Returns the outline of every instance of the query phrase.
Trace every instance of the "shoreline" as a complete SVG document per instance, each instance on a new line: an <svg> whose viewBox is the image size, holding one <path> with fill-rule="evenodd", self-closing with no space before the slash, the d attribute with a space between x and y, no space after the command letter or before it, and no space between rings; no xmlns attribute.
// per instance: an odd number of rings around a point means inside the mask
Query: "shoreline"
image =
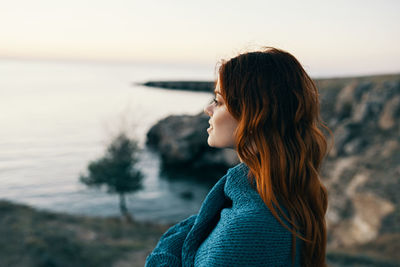
<svg viewBox="0 0 400 267"><path fill-rule="evenodd" d="M144 266L146 257L154 248L161 236L170 226L158 224L151 222L128 222L118 217L110 217L106 218L86 216L80 216L54 212L40 211L27 205L16 204L9 201L0 200L0 232L7 237L0 240L0 266L19 266L23 267L44 266L135 266ZM327 262L332 266L353 266L358 263L364 266L396 266L398 258L394 255L390 258L385 258L374 250L349 249L327 250Z"/></svg>
<svg viewBox="0 0 400 267"><path fill-rule="evenodd" d="M161 235L168 229L170 225L163 225L150 222L129 222L119 217L97 217L42 211L27 205L16 204L9 201L0 200L0 233L7 237L0 240L0 266L19 266L23 267L44 266L97 266L101 267L112 266L143 266L147 256L153 249Z"/></svg>

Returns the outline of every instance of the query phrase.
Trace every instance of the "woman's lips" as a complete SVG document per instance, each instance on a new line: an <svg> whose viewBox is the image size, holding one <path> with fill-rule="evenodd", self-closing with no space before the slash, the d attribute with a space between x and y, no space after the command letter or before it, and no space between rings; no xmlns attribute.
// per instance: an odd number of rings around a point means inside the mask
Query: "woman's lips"
<svg viewBox="0 0 400 267"><path fill-rule="evenodd" d="M208 134L213 128L212 123L211 125L211 120L208 121L208 122L210 126L209 125L209 129L208 127L207 129Z"/></svg>

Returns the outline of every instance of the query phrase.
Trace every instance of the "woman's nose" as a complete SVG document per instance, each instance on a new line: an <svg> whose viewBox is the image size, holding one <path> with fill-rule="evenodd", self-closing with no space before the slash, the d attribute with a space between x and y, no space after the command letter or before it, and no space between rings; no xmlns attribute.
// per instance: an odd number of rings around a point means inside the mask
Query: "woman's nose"
<svg viewBox="0 0 400 267"><path fill-rule="evenodd" d="M209 116L211 117L212 113L211 114L210 107L211 106L209 103L208 105L204 107L204 113Z"/></svg>

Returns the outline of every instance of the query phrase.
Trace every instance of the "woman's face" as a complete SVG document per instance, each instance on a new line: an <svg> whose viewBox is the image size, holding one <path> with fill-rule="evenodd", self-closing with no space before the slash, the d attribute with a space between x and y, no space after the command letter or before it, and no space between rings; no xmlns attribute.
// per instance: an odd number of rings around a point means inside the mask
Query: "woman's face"
<svg viewBox="0 0 400 267"><path fill-rule="evenodd" d="M209 122L210 126L207 130L209 136L207 141L209 146L213 147L222 148L228 147L229 148L234 148L234 133L238 125L238 123L228 111L225 102L220 93L219 79L218 79L215 91L215 98L209 105L204 108L204 111L210 118Z"/></svg>

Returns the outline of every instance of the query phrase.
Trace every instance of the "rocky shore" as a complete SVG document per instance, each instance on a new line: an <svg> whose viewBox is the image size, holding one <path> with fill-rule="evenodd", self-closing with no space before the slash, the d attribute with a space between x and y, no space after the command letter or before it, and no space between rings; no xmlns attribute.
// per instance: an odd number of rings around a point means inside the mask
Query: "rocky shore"
<svg viewBox="0 0 400 267"><path fill-rule="evenodd" d="M25 205L14 204L7 201L0 201L0 266L31 267L43 266L66 267L143 267L146 257L152 250L160 237L169 226L163 225L157 225L153 223L128 222L118 218L107 218L70 215L37 210Z"/></svg>
<svg viewBox="0 0 400 267"><path fill-rule="evenodd" d="M70 215L37 210L25 205L14 204L6 201L0 201L0 232L1 236L0 243L0 266L35 267L39 266L70 267L144 267L146 256L153 250L161 235L168 229L170 225L158 225L154 223L136 222L128 222L119 218L107 218ZM359 248L345 249L330 249L327 253L328 266L335 267L373 266L396 267L400 259L397 252L398 246L384 249L392 252L393 256L382 256L381 243L377 243L372 245ZM399 239L392 239L393 243Z"/></svg>
<svg viewBox="0 0 400 267"><path fill-rule="evenodd" d="M400 156L400 75L381 75L377 76L315 80L320 91L321 107L321 116L333 133L334 144L323 165L322 178L329 191L329 205L327 215L327 221L329 230L328 245L331 250L353 251L359 253L369 252L379 257L400 259L397 252L400 248ZM205 174L205 170L225 170L238 162L233 150L217 150L209 148L206 143L208 122L208 117L201 113L195 116L180 115L170 116L158 122L147 134L148 146L160 152L165 168L171 167L175 171L180 169L191 170L204 176L210 175L217 181L221 173Z"/></svg>

